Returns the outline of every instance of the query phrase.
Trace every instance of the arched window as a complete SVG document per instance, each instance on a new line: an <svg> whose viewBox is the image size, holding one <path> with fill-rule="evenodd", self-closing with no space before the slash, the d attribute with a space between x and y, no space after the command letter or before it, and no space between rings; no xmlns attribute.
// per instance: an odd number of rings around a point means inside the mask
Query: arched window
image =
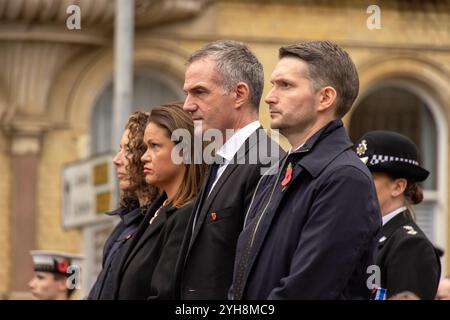
<svg viewBox="0 0 450 320"><path fill-rule="evenodd" d="M135 74L133 86L134 87L132 108L132 112L138 110L150 111L150 108L166 102L184 99L184 94L180 84L168 75L152 70L140 71ZM111 81L98 97L93 110L91 121L91 138L90 151L92 155L98 154L110 151L111 147L112 125L113 86ZM124 115L125 120L129 115ZM119 128L116 130L123 130L123 128Z"/></svg>
<svg viewBox="0 0 450 320"><path fill-rule="evenodd" d="M440 143L445 143L439 137L439 130L436 121L437 115L432 113L433 108L421 90L405 81L385 81L381 84L374 86L359 99L350 120L349 131L350 137L354 142L366 132L373 130L388 130L400 133L409 137L417 144L420 154L420 162L430 173L429 178L421 184L424 191L424 201L415 207L417 222L433 243L439 243L443 246L445 242L440 225L443 221L438 221L440 217L446 214L439 205L440 197L445 198L439 190L442 185L442 176L448 174L442 168L442 150L440 150ZM446 199L441 199L441 204Z"/></svg>

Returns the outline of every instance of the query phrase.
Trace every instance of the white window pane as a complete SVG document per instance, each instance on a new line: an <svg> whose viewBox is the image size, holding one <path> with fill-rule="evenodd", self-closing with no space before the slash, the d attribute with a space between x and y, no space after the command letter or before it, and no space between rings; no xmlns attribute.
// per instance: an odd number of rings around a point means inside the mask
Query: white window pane
<svg viewBox="0 0 450 320"><path fill-rule="evenodd" d="M419 226L424 232L430 240L434 243L436 242L435 223L436 209L436 201L424 201L418 205L414 206L414 210L416 215L416 222Z"/></svg>

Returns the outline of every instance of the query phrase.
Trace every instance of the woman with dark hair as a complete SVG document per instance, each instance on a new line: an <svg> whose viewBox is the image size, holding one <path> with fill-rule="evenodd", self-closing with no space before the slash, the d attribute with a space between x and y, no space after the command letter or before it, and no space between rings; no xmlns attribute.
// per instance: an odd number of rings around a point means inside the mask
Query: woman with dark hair
<svg viewBox="0 0 450 320"><path fill-rule="evenodd" d="M182 103L173 103L154 108L151 112L148 125L145 130L144 141L148 149L142 157L143 167L147 183L156 186L161 192L161 196L152 203L136 236L132 241L122 262L116 288L115 299L177 299L175 269L181 243L183 239L193 207L193 200L200 191L205 170L205 164L196 164L192 161L181 161L188 159L193 159L194 149L194 125L191 116L182 109ZM172 141L175 136L179 136L178 131L183 136L183 141ZM180 142L186 147L180 148Z"/></svg>
<svg viewBox="0 0 450 320"><path fill-rule="evenodd" d="M121 197L120 208L108 214L112 216L120 216L120 221L107 240L104 247L102 269L88 296L88 299L97 300L106 300L113 299L113 289L112 285L117 274L118 268L128 245L143 219L148 205L158 194L157 188L149 186L146 182L142 163L140 159L144 153L146 149L143 139L144 133L149 117L149 112L137 111L130 116L126 125L125 130L121 138L119 150L113 159L113 162L116 167L121 193Z"/></svg>
<svg viewBox="0 0 450 320"><path fill-rule="evenodd" d="M408 290L422 299L434 299L437 291L441 269L439 257L433 245L415 222L415 216L412 206L420 203L423 199L423 193L418 183L425 180L430 173L419 165L417 147L409 138L393 132L385 131L373 131L365 134L357 143L356 152L372 173L382 214L383 226L378 246L377 263L381 271L381 288L386 290L387 298Z"/></svg>

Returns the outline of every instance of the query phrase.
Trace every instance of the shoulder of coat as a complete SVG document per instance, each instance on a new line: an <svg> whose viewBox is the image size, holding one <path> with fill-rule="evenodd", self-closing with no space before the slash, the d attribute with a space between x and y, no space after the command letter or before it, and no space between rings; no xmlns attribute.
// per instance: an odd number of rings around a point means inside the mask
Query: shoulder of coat
<svg viewBox="0 0 450 320"><path fill-rule="evenodd" d="M418 234L418 232L413 226L409 225L404 225L402 228L406 234L411 235L413 236Z"/></svg>
<svg viewBox="0 0 450 320"><path fill-rule="evenodd" d="M385 242L387 239L392 238L398 239L405 238L414 237L420 234L416 227L410 224L408 224L400 227L390 235L388 236L382 236L378 241L380 244Z"/></svg>

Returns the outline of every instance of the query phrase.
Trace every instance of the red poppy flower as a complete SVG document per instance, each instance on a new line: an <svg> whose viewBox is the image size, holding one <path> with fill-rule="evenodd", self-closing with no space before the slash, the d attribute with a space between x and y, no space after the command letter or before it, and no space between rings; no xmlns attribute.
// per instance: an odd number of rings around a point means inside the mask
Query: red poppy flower
<svg viewBox="0 0 450 320"><path fill-rule="evenodd" d="M67 260L62 260L58 262L57 263L57 270L61 273L66 273L69 266L69 264Z"/></svg>
<svg viewBox="0 0 450 320"><path fill-rule="evenodd" d="M282 180L281 185L283 187L282 191L284 191L287 186L290 182L292 178L292 171L293 173L292 163L290 162L286 170L284 179Z"/></svg>
<svg viewBox="0 0 450 320"><path fill-rule="evenodd" d="M214 211L212 214L211 212L211 217L214 222L217 218L217 215Z"/></svg>

